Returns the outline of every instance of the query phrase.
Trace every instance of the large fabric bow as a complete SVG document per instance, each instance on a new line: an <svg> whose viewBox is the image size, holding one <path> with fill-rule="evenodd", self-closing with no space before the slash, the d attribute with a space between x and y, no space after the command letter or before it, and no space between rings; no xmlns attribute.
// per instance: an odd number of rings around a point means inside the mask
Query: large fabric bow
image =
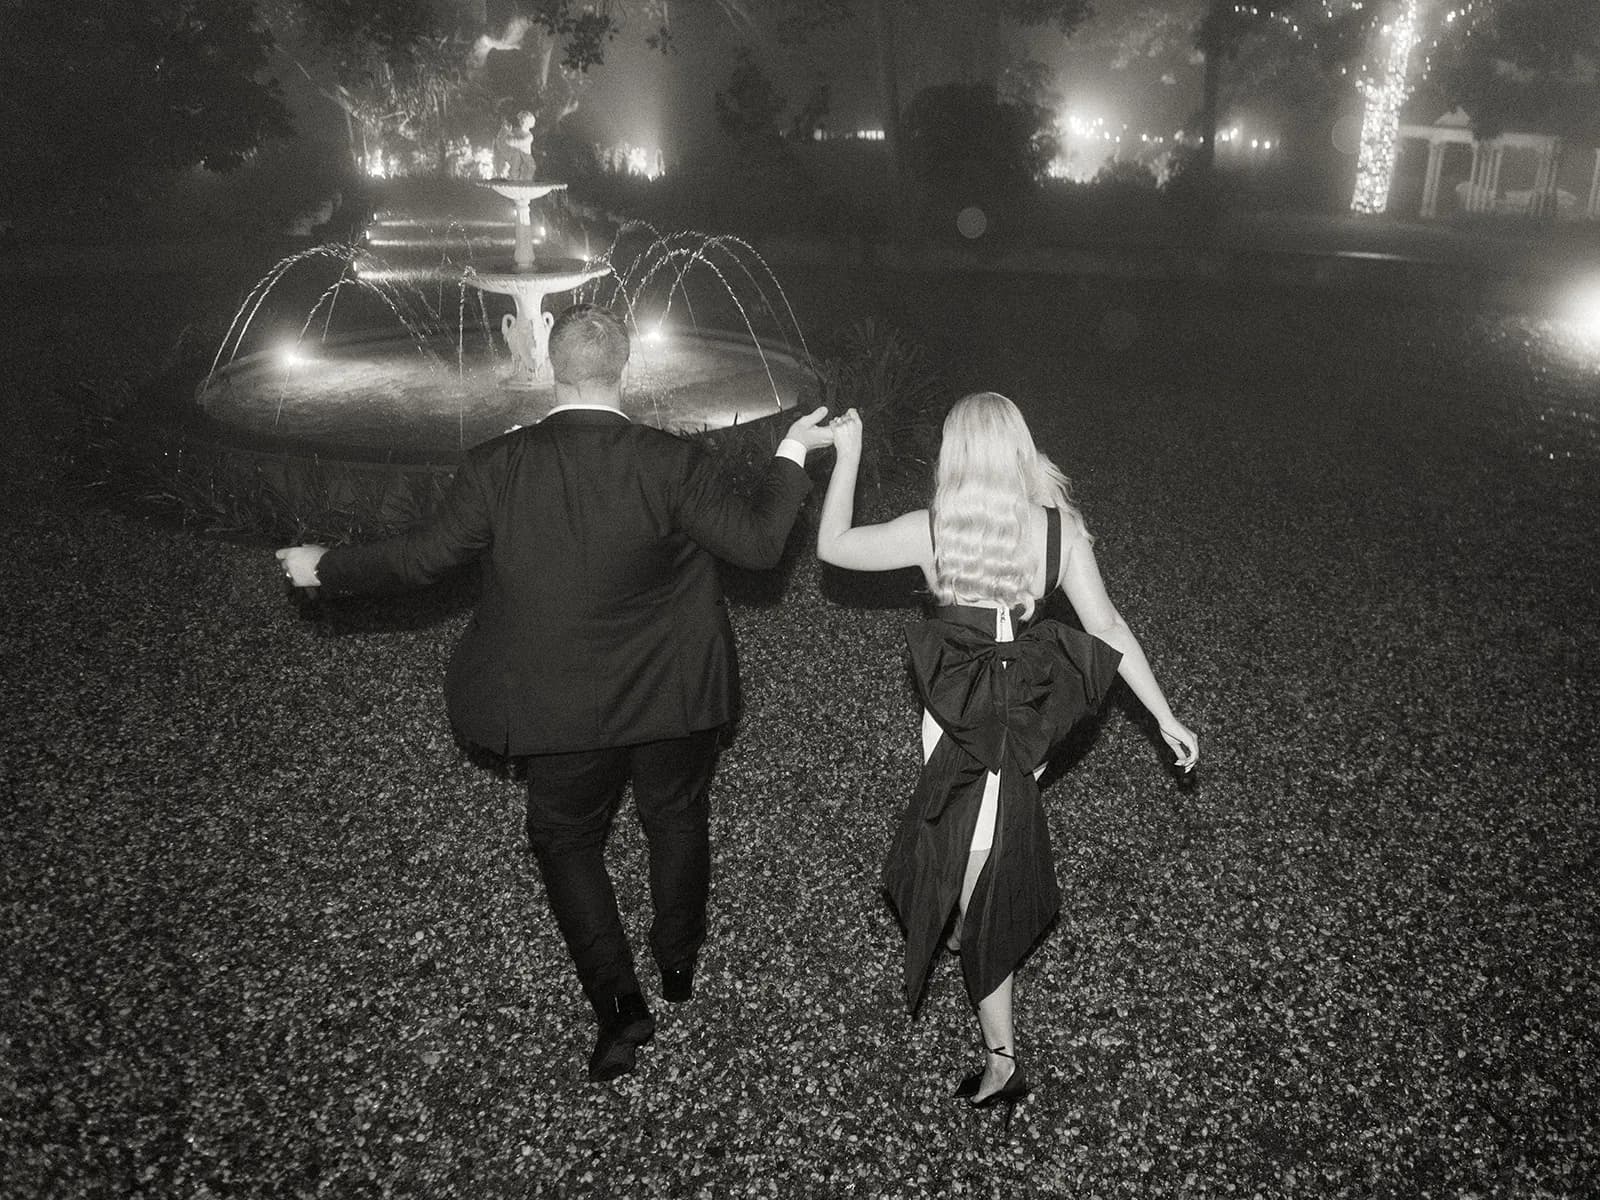
<svg viewBox="0 0 1600 1200"><path fill-rule="evenodd" d="M968 908L962 932L964 975L973 1000L987 995L1011 970L1048 926L1059 906L1048 832L1032 772L1079 719L1100 705L1116 673L1121 654L1101 641L1055 621L1039 621L1010 642L996 642L991 633L956 620L935 618L907 630L912 673L925 703L945 734L924 767L884 868L884 885L906 929L905 992L909 1010L916 1010L940 935L957 900L988 771L1000 777L998 812L990 856Z"/></svg>
<svg viewBox="0 0 1600 1200"><path fill-rule="evenodd" d="M957 621L933 619L908 629L907 638L912 672L925 704L946 735L986 771L1001 772L1008 766L1031 773L1078 720L1099 707L1115 675L1120 654L1100 640L1053 620L1040 621L1026 629L1012 642L1001 642ZM944 805L926 814L930 820L942 813Z"/></svg>

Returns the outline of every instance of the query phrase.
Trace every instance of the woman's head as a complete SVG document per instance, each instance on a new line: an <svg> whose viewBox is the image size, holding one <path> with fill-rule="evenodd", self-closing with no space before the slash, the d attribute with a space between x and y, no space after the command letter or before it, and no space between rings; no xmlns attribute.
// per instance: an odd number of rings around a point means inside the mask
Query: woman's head
<svg viewBox="0 0 1600 1200"><path fill-rule="evenodd" d="M1082 522L1069 498L1067 479L1049 459L1038 452L1023 416L1009 399L991 391L965 396L953 406L944 424L933 505L935 553L935 591L941 603L980 599L1023 605L1030 613L1033 605L1032 579L1039 560L1037 548L1028 542L1030 508L1040 505L1064 508L1067 519Z"/></svg>

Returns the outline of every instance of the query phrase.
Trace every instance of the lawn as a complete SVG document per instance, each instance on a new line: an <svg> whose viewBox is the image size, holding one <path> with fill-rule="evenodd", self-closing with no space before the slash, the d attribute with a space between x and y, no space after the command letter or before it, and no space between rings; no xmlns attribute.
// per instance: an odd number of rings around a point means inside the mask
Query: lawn
<svg viewBox="0 0 1600 1200"><path fill-rule="evenodd" d="M714 790L714 920L693 1002L669 1007L637 1073L605 1086L583 1080L593 1030L523 843L519 788L460 759L443 718L442 672L469 605L466 586L304 612L287 601L268 548L110 507L63 476L54 453L77 387L138 377L249 282L198 255L67 297L47 274L3 274L12 441L0 534L7 611L0 646L5 815L0 845L0 1195L23 1197L420 1196L1584 1196L1600 1187L1600 965L1594 724L1600 705L1600 351L1539 320L1331 292L1237 294L1212 286L1031 276L842 275L795 267L791 290L808 330L869 313L925 344L951 395L982 386L1012 394L1078 489L1109 587L1203 751L1197 788L1182 790L1125 690L1073 742L1045 789L1066 906L1019 976L1019 1039L1036 1090L1009 1127L948 1097L980 1049L954 962L942 959L916 1018L899 1001L901 934L877 887L886 839L915 776L917 713L901 661L901 630L919 611L908 581L854 579L820 568L800 527L778 588L732 580L747 711ZM638 823L620 819L610 854L638 948L648 916ZM915 482L863 497L863 510L883 515L923 502Z"/></svg>

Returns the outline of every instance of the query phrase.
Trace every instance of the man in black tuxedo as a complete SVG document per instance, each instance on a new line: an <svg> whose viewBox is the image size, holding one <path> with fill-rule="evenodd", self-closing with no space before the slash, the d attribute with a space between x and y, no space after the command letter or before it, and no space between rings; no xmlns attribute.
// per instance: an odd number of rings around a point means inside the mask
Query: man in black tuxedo
<svg viewBox="0 0 1600 1200"><path fill-rule="evenodd" d="M417 587L472 559L483 561L482 594L446 675L447 709L458 734L471 743L527 760L527 831L555 916L600 1025L589 1078L603 1081L631 1071L656 1022L642 994L604 859L604 845L624 787L630 780L649 848L649 881L655 913L649 939L668 1002L689 1000L697 954L705 940L710 868L708 796L722 731L735 718L737 679L733 642L715 559L759 569L776 564L810 483L803 469L805 452L832 444L821 407L793 423L754 494L742 498L723 489L707 453L689 441L631 422L622 412L622 379L630 348L626 329L607 310L579 304L558 317L548 337L557 403L543 421L484 443L466 453L442 508L416 529L385 541L331 549L310 545L280 549L276 554L292 583L338 595Z"/></svg>

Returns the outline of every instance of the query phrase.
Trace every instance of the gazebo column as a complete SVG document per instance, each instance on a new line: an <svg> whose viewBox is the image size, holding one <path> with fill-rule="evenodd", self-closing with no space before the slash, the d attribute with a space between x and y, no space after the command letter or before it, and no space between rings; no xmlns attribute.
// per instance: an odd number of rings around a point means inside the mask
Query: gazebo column
<svg viewBox="0 0 1600 1200"><path fill-rule="evenodd" d="M1589 218L1600 219L1600 149L1597 149L1595 167L1592 178L1588 209Z"/></svg>
<svg viewBox="0 0 1600 1200"><path fill-rule="evenodd" d="M1489 148L1482 142L1474 140L1472 144L1472 161L1467 192L1467 210L1471 213L1479 213L1487 210L1488 204L1488 182L1490 158Z"/></svg>
<svg viewBox="0 0 1600 1200"><path fill-rule="evenodd" d="M1420 215L1426 219L1437 216L1439 184L1442 172L1442 163L1445 144L1430 138L1428 145L1428 156Z"/></svg>
<svg viewBox="0 0 1600 1200"><path fill-rule="evenodd" d="M1552 137L1540 144L1538 169L1535 183L1534 200L1537 215L1551 217L1558 215L1559 204L1556 187L1561 146L1560 139Z"/></svg>
<svg viewBox="0 0 1600 1200"><path fill-rule="evenodd" d="M1486 211L1493 212L1498 208L1498 198L1500 194L1500 182L1506 149L1503 144L1496 144L1491 148Z"/></svg>

